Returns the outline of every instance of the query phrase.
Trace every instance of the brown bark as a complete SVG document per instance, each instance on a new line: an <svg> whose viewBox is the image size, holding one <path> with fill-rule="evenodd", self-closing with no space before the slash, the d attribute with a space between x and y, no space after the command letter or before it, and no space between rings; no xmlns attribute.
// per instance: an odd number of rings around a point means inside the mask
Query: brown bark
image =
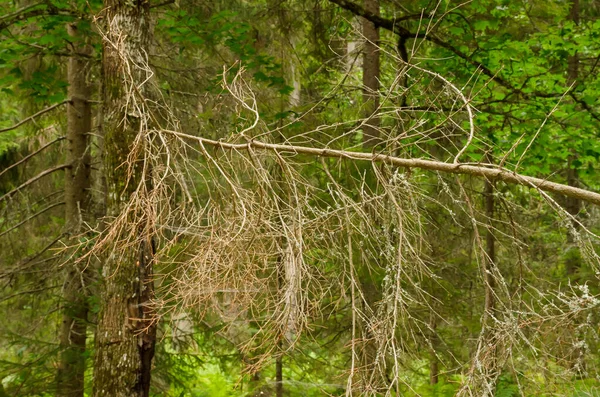
<svg viewBox="0 0 600 397"><path fill-rule="evenodd" d="M67 112L67 123L68 167L65 172L65 206L66 230L74 241L82 231L82 222L88 218L88 211L90 204L90 157L88 149L88 135L91 129L91 109L89 101L89 88L86 81L88 62L81 58L80 54L87 51L86 47L78 45L77 27L74 23L67 26L69 35L73 38L73 51L68 64L68 76L69 86L68 93L70 100ZM86 286L86 272L76 262L66 267L63 312L59 338L62 351L56 377L57 385L57 396L71 397L84 396L85 357L88 308Z"/></svg>
<svg viewBox="0 0 600 397"><path fill-rule="evenodd" d="M380 119L377 115L380 101L379 100L380 57L379 48L379 29L375 24L367 19L363 18L362 23L363 34L365 41L363 52L363 103L366 120L363 126L363 143L365 147L372 147L378 143L380 134L379 130L380 124ZM379 17L379 0L364 0L364 6L365 10Z"/></svg>
<svg viewBox="0 0 600 397"><path fill-rule="evenodd" d="M488 357L487 363L484 368L491 378L496 379L501 369L499 363L500 349L498 345L497 330L493 319L497 317L496 275L496 253L495 238L493 233L494 221L494 209L495 205L494 192L494 183L486 179L484 191L485 211L488 225L485 235L485 256L483 263L485 298L485 304L483 318L483 325L485 328L485 332L484 336L489 349L487 353ZM495 392L496 384L496 383L488 385L492 391L492 396ZM488 161L491 161L491 156L488 156Z"/></svg>
<svg viewBox="0 0 600 397"><path fill-rule="evenodd" d="M495 239L492 231L494 215L494 195L493 197L494 187L493 182L489 181L486 181L484 191L485 209L488 225L485 236L486 245L484 263L485 300L485 313L486 317L492 316L496 306L495 297L495 280L494 276L495 272Z"/></svg>
<svg viewBox="0 0 600 397"><path fill-rule="evenodd" d="M149 302L154 295L153 282L154 242L149 220L146 215L137 212L132 216L138 220L135 236L127 236L136 248L117 256L113 255L105 259L103 266L104 283L102 297L102 305L96 335L96 350L93 397L149 397L151 370L156 337L156 330ZM129 158L134 141L147 122L148 115L138 113L147 111L145 107L148 91L146 87L150 71L141 67L147 64L151 32L148 1L105 0L106 37L103 46L102 70L103 74L103 103L104 165L107 194L106 204L108 216L116 216L125 208L125 203L140 183L145 184L145 192L151 191L149 167L143 167L141 158ZM133 102L139 104L138 108L131 107ZM125 164L133 162L129 168ZM134 86L134 90L125 89Z"/></svg>

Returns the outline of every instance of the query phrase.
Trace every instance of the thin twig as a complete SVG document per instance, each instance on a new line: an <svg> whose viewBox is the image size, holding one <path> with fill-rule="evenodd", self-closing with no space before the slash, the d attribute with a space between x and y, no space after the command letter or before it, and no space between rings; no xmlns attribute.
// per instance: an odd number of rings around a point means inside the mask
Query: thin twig
<svg viewBox="0 0 600 397"><path fill-rule="evenodd" d="M50 286L48 287L44 287L31 290L27 290L14 293L10 295L6 296L1 299L0 298L0 303L22 295L28 294L32 294L48 290L53 289L60 287L61 286Z"/></svg>

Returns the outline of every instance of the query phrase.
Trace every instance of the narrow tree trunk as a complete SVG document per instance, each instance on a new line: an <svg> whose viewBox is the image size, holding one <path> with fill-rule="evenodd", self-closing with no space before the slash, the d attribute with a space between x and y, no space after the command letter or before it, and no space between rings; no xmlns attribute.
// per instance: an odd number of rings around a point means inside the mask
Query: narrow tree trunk
<svg viewBox="0 0 600 397"><path fill-rule="evenodd" d="M484 369L487 374L488 381L494 381L486 387L486 396L494 396L496 389L496 381L500 371L499 356L500 352L498 344L497 331L493 320L497 317L496 308L497 304L496 289L496 261L495 238L493 233L495 200L493 195L494 191L494 183L486 179L484 191L485 210L488 226L485 235L485 243L486 241L484 264L484 274L485 302L483 324L485 331L484 337L488 346L487 353L488 357ZM488 155L488 161L491 162L492 158Z"/></svg>
<svg viewBox="0 0 600 397"><path fill-rule="evenodd" d="M582 265L582 261L581 254L577 245L577 235L580 229L578 219L582 204L581 200L575 198L567 197L565 204L565 208L569 214L573 217L570 228L567 232L567 249L565 261L565 271L567 276L571 282L577 282L578 273ZM581 374L585 371L585 348L578 345L568 354L568 364L572 370ZM579 54L576 53L568 57L567 74L568 84L576 84L579 77ZM578 170L573 164L577 158L577 154L573 153L568 159L567 168L567 185L574 187L579 187L580 181ZM570 15L570 20L578 26L580 22L580 4L579 0L574 0L571 2ZM573 338L573 344L582 336L576 334L572 336Z"/></svg>
<svg viewBox="0 0 600 397"><path fill-rule="evenodd" d="M365 40L363 58L363 98L364 112L367 119L363 127L363 145L370 148L379 142L380 133L379 129L380 125L380 119L377 115L377 110L379 106L379 92L380 64L379 41L379 30L373 23L363 18L362 21L363 33ZM365 10L376 15L380 14L379 0L364 0L364 6Z"/></svg>
<svg viewBox="0 0 600 397"><path fill-rule="evenodd" d="M379 28L365 18L361 18L362 32L364 39L362 67L363 71L363 116L366 120L363 126L363 147L368 148L378 145L380 138L380 119L377 115L377 110L379 106L380 71ZM361 357L361 367L360 388L363 394L367 395L374 394L379 384L378 374L376 367L377 346L370 328L370 323L363 323L362 328L362 337L364 342ZM376 285L371 281L370 275L361 281L361 288L365 298L364 307L365 313L372 315L379 294ZM366 11L379 15L380 11L379 0L364 0L363 4Z"/></svg>
<svg viewBox="0 0 600 397"><path fill-rule="evenodd" d="M142 184L145 195L152 191L149 167L144 167L142 158L131 159L130 152L139 133L146 133L150 117L147 113L145 98L150 93L146 86L151 72L147 68L147 57L151 35L149 1L105 0L105 41L103 45L103 101L104 167L106 174L107 202L107 212L110 217L118 215L137 187ZM138 221L131 236L118 236L118 238L128 238L134 252L123 252L121 247L115 247L111 256L105 259L103 266L104 280L101 309L96 335L96 351L93 396L98 397L149 397L151 368L154 351L156 332L149 303L153 295L153 277L154 244L150 222L146 214L137 212L130 215Z"/></svg>
<svg viewBox="0 0 600 397"><path fill-rule="evenodd" d="M282 327L277 344L275 367L275 391L276 397L283 397L283 340L287 329ZM285 264L283 263L285 254L281 253L278 260L277 267L277 288L279 297L285 293ZM280 175L279 176L281 181L283 177L283 171L279 168ZM283 189L280 185L278 190L282 191Z"/></svg>
<svg viewBox="0 0 600 397"><path fill-rule="evenodd" d="M494 190L494 184L490 181L486 181L485 184L484 194L485 200L485 211L487 219L489 223L485 236L486 244L486 257L484 261L485 265L484 271L485 291L485 306L486 326L489 326L489 318L494 312L496 306L495 299L495 280L494 276L495 270L495 239L492 231L494 215L494 198L493 194Z"/></svg>
<svg viewBox="0 0 600 397"><path fill-rule="evenodd" d="M438 344L437 327L436 314L432 307L430 314L429 324L430 336L430 342L431 346L430 350L430 385L435 386L439 381L439 364L436 351L439 343ZM433 302L429 304L433 304Z"/></svg>
<svg viewBox="0 0 600 397"><path fill-rule="evenodd" d="M283 397L283 356L280 352L276 359L276 397ZM281 339L278 344L278 349L281 353L283 345Z"/></svg>
<svg viewBox="0 0 600 397"><path fill-rule="evenodd" d="M68 64L69 98L70 102L67 111L67 124L68 162L71 166L65 170L65 181L66 227L75 242L78 234L82 232L82 221L87 219L90 205L90 158L88 144L88 135L91 129L91 109L89 101L89 88L86 82L86 75L89 69L88 62L81 56L89 52L85 45L80 45L76 25L70 23L67 28L69 34L73 39L73 50ZM66 268L66 276L63 293L64 297L63 315L59 338L62 351L56 377L57 387L56 396L75 397L84 395L85 356L88 306L87 307L86 274L83 268L73 264Z"/></svg>
<svg viewBox="0 0 600 397"><path fill-rule="evenodd" d="M572 229L568 231L567 236L568 247L573 247L574 251L567 257L565 265L567 275L573 278L581 266L581 262L580 257L575 246L575 235L579 227L578 222L574 221L570 224ZM567 69L568 84L576 83L579 75L579 57L577 53L568 57L568 71ZM577 170L573 165L574 160L576 160L576 154L570 156L567 166L567 185L575 187L579 187L579 178ZM574 217L577 217L581 209L581 201L575 198L566 198L565 209ZM571 4L570 14L570 18L574 23L578 25L580 20L580 7L579 0L573 0Z"/></svg>

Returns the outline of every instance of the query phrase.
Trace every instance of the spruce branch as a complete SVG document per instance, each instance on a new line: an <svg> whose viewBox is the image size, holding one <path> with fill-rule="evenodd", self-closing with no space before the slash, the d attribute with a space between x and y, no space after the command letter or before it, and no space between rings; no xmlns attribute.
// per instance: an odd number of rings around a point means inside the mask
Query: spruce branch
<svg viewBox="0 0 600 397"><path fill-rule="evenodd" d="M71 102L68 100L64 100L63 102L57 103L42 110L20 121L14 125L6 128L0 129L0 133L1 133L13 130L28 122L32 121L39 116L65 104Z"/></svg>
<svg viewBox="0 0 600 397"><path fill-rule="evenodd" d="M71 165L67 164L64 164L48 169L42 172L31 178L27 181L0 197L0 202L10 197L24 188L30 185L40 179L57 171L65 169L70 167Z"/></svg>
<svg viewBox="0 0 600 397"><path fill-rule="evenodd" d="M55 143L56 143L65 139L64 135L63 137L59 137L43 146L34 152L28 155L16 163L1 171L0 173L0 177L5 173L14 168L27 161Z"/></svg>
<svg viewBox="0 0 600 397"><path fill-rule="evenodd" d="M19 223L13 226L7 230L1 233L0 232L0 237L18 228L24 224L44 213L50 210L51 209L65 204L65 202L59 202L50 205L35 213L25 219Z"/></svg>

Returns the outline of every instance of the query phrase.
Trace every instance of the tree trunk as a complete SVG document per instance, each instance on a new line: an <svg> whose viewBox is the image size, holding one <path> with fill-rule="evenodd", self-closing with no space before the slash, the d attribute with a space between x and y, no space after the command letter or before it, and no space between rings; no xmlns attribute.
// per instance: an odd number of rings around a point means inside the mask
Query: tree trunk
<svg viewBox="0 0 600 397"><path fill-rule="evenodd" d="M283 356L281 352L277 357L276 360L276 397L283 397ZM278 344L278 350L281 351L283 346L282 345L282 340Z"/></svg>
<svg viewBox="0 0 600 397"><path fill-rule="evenodd" d="M380 135L379 129L380 125L380 119L377 115L377 110L379 106L379 92L380 64L379 41L379 30L373 23L363 18L362 21L363 33L365 40L363 56L363 101L365 116L367 119L363 127L363 145L366 147L372 147L378 143ZM365 10L379 16L380 11L379 0L364 0L364 6Z"/></svg>
<svg viewBox="0 0 600 397"><path fill-rule="evenodd" d="M156 332L149 303L154 293L152 285L154 253L154 244L150 222L146 216L138 210L127 209L125 205L135 194L148 194L152 188L150 182L151 167L145 167L140 153L135 157L130 153L139 134L147 133L150 118L147 109L148 81L151 75L147 60L151 34L149 1L105 0L105 19L102 68L103 74L103 99L104 167L106 175L107 203L108 216L117 216L124 210L135 211L126 220L135 219L136 223L130 230L130 236L116 236L112 244L117 244L105 260L103 266L104 280L101 309L96 335L96 351L93 396L98 397L149 397L151 368L154 351ZM128 239L129 251L122 251L123 238Z"/></svg>
<svg viewBox="0 0 600 397"><path fill-rule="evenodd" d="M484 261L485 265L484 271L485 293L485 315L486 317L485 326L489 326L489 317L494 314L495 306L496 308L495 295L495 280L494 276L495 272L495 239L492 231L494 215L494 198L493 194L494 190L494 184L490 181L486 181L484 190L485 206L485 211L487 219L489 223L485 236L486 244L486 257Z"/></svg>
<svg viewBox="0 0 600 397"><path fill-rule="evenodd" d="M495 185L493 181L486 180L484 190L485 210L488 226L485 235L485 257L483 261L484 271L485 305L482 324L485 329L484 337L488 345L487 358L484 370L487 374L488 380L492 380L487 386L487 395L494 396L496 391L496 382L501 370L500 359L500 349L498 345L497 331L497 327L494 322L498 315L497 310L496 279L496 254L495 237L493 233L495 201L494 194ZM490 163L494 160L489 153L486 157Z"/></svg>
<svg viewBox="0 0 600 397"><path fill-rule="evenodd" d="M432 307L431 309L429 322L430 340L431 347L430 348L430 366L429 364L430 372L429 376L430 380L430 385L435 386L439 381L439 362L437 356L437 350L439 343L437 333L437 323L436 314ZM434 305L433 298L430 305Z"/></svg>
<svg viewBox="0 0 600 397"><path fill-rule="evenodd" d="M567 238L568 245L571 250L566 260L565 266L567 275L571 278L574 277L581 266L581 259L577 248L572 246L576 245L575 236L579 227L578 223L574 220L571 224L571 230L568 231ZM577 53L568 57L568 71L567 69L568 84L576 83L579 73L579 57ZM567 185L575 187L579 187L579 176L576 168L574 168L573 163L577 156L574 154L569 157L567 168ZM581 209L581 201L575 198L567 198L565 205L567 212L574 217L577 217ZM579 0L573 0L571 4L570 17L575 24L579 25L580 17L580 9Z"/></svg>
<svg viewBox="0 0 600 397"><path fill-rule="evenodd" d="M73 50L68 65L69 97L70 101L67 111L68 168L65 173L66 228L75 245L78 234L82 232L82 221L87 219L90 205L90 158L88 143L88 135L91 129L91 107L89 101L89 88L86 81L86 74L89 69L88 62L81 56L90 52L87 47L78 44L77 27L74 23L67 26L69 35L73 38ZM56 377L57 387L56 396L72 397L84 396L85 357L88 305L87 307L86 274L84 266L78 267L75 263L66 268L66 277L64 287L64 306L59 338L62 351Z"/></svg>
<svg viewBox="0 0 600 397"><path fill-rule="evenodd" d="M579 214L582 207L582 203L579 199L568 197L565 203L565 210L573 217L567 235L567 246L565 262L564 262L566 274L570 282L577 283L580 276L578 274L582 266L582 260L581 253L577 244L577 237L580 227L578 221ZM576 343L581 337L577 332L572 336L574 345L568 355L568 364L574 372L580 374L585 373L585 348ZM577 154L573 153L568 159L566 175L567 185L574 187L580 187L580 180L577 168L573 164L577 158ZM576 84L579 77L579 55L576 53L568 57L567 75L568 85ZM578 26L580 22L580 4L579 0L574 0L571 2L570 15L570 19Z"/></svg>

